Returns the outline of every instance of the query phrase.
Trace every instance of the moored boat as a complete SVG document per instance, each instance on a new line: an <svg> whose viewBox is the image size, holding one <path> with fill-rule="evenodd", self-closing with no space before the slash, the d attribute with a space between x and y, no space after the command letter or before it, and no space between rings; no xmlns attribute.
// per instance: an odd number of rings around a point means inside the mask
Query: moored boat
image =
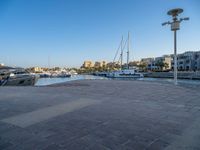
<svg viewBox="0 0 200 150"><path fill-rule="evenodd" d="M34 85L37 81L39 77L38 75L32 74L31 74L24 69L22 68L16 68L4 66L2 67L0 67L0 86L29 86Z"/></svg>
<svg viewBox="0 0 200 150"><path fill-rule="evenodd" d="M108 74L107 75L108 78L140 78L144 77L142 73L137 72L137 70L133 69L123 69L125 70L121 70L113 71Z"/></svg>
<svg viewBox="0 0 200 150"><path fill-rule="evenodd" d="M112 71L106 74L106 77L113 78L143 78L144 76L141 72L140 74L137 67L134 67L136 66L130 68L129 63L129 59L130 39L129 33L128 32L127 47L127 60L126 67L124 70L122 63L123 65L123 55L124 47L126 46L126 42L123 46L123 36L122 38L120 46L121 48L121 52L120 56L121 64L120 63L121 69L119 70Z"/></svg>

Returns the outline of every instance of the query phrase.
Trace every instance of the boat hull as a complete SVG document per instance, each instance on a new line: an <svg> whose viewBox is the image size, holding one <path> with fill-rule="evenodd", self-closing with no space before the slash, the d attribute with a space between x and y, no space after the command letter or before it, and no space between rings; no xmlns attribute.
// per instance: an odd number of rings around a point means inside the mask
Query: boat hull
<svg viewBox="0 0 200 150"><path fill-rule="evenodd" d="M31 86L35 85L36 81L37 83L38 78L37 76L27 75L28 76L15 77L11 77L7 79L2 84L2 86Z"/></svg>
<svg viewBox="0 0 200 150"><path fill-rule="evenodd" d="M117 70L119 71L114 71L108 74L107 77L112 78L143 78L144 77L142 73L139 73L135 70Z"/></svg>
<svg viewBox="0 0 200 150"><path fill-rule="evenodd" d="M111 78L143 78L143 75L137 74L139 75L117 75L119 76L112 75L114 76L110 75L109 75L106 77Z"/></svg>

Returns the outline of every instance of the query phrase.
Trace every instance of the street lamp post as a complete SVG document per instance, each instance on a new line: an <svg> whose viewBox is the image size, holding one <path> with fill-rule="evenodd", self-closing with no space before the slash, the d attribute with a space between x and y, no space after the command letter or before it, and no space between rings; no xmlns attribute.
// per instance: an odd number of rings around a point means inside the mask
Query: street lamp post
<svg viewBox="0 0 200 150"><path fill-rule="evenodd" d="M184 11L182 10L184 9L177 8L175 9L169 10L167 14L171 16L172 16L173 19L171 23L170 21L162 23L162 26L167 25L171 25L171 31L174 31L174 84L177 85L177 30L181 29L180 28L180 23L184 20L189 20L189 18L188 17L184 18L182 18L178 19L177 16Z"/></svg>

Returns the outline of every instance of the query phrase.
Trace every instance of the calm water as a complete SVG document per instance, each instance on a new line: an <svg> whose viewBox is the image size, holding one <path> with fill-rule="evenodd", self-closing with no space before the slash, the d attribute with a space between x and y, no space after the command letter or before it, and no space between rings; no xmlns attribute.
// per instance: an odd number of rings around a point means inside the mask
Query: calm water
<svg viewBox="0 0 200 150"><path fill-rule="evenodd" d="M35 85L36 86L43 86L52 84L65 82L69 81L80 80L89 79L93 80L97 79L108 80L131 80L129 81L133 80L146 81L156 82L169 83L173 83L173 79L161 78L146 78L130 79L110 79L103 77L96 76L90 75L75 75L68 78L40 78ZM179 84L188 85L199 85L200 87L200 80L191 80L179 79L178 82Z"/></svg>
<svg viewBox="0 0 200 150"><path fill-rule="evenodd" d="M41 78L36 82L35 86L41 86L48 85L52 84L65 82L70 81L78 80L91 79L91 80L94 79L108 79L104 77L100 77L91 75L73 75L69 78Z"/></svg>

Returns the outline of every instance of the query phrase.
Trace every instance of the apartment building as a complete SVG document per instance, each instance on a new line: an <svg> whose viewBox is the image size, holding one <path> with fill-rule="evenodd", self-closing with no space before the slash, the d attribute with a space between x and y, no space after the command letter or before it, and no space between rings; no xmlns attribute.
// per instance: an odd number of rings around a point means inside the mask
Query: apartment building
<svg viewBox="0 0 200 150"><path fill-rule="evenodd" d="M195 71L200 70L200 51L188 51L181 54L178 54L177 57L177 67L179 71ZM174 60L172 60L172 70L174 66ZM173 59L173 54L172 57Z"/></svg>
<svg viewBox="0 0 200 150"><path fill-rule="evenodd" d="M170 70L171 68L171 61L172 59L170 55L165 55L161 57L151 58L145 58L141 59L141 63L145 63L147 66L146 65L147 69L148 70L153 71L166 70Z"/></svg>
<svg viewBox="0 0 200 150"><path fill-rule="evenodd" d="M83 66L82 64L82 68L90 68L94 67L94 63L91 61L84 61Z"/></svg>
<svg viewBox="0 0 200 150"><path fill-rule="evenodd" d="M94 65L95 68L106 67L107 64L106 61L100 61L102 62L96 61Z"/></svg>

